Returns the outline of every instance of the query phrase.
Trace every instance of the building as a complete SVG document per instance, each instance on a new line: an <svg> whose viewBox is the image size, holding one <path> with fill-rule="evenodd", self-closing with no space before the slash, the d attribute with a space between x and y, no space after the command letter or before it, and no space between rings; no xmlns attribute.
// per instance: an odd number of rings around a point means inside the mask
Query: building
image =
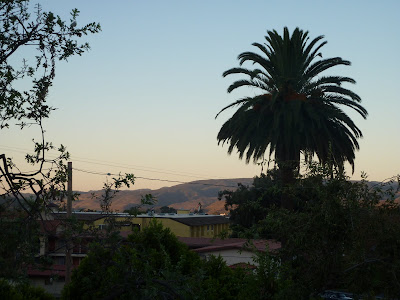
<svg viewBox="0 0 400 300"><path fill-rule="evenodd" d="M205 259L206 259L212 255L222 257L228 266L232 267L243 266L250 268L255 268L258 264L255 258L257 253L264 253L268 251L273 254L281 248L281 243L273 240L251 240L236 238L229 238L225 239L215 238L190 238L180 237L179 240L187 245L195 252Z"/></svg>
<svg viewBox="0 0 400 300"><path fill-rule="evenodd" d="M161 214L151 214L139 215L134 218L133 222L143 228L147 227L150 222L153 218L162 223L164 227L169 228L177 237L215 237L225 231L229 232L229 219L223 216L216 215L196 214L191 213L187 214Z"/></svg>
<svg viewBox="0 0 400 300"><path fill-rule="evenodd" d="M84 224L85 229L92 227L95 228L104 229L109 225L109 221L112 220L118 224L120 231L129 232L136 228L142 229L147 227L151 220L155 219L163 224L163 226L170 229L177 237L214 237L225 231L229 231L229 220L226 216L188 213L150 213L133 216L126 213L115 213L107 214L100 212L73 212L72 216ZM53 213L52 218L55 220L63 220L67 217L65 212Z"/></svg>
<svg viewBox="0 0 400 300"><path fill-rule="evenodd" d="M60 295L62 289L65 283L66 267L66 255L67 241L70 240L72 268L77 267L88 252L88 246L93 239L95 233L100 234L105 231L110 225L118 230L121 236L126 237L134 230L142 230L148 226L152 220L156 219L165 227L170 229L172 233L179 237L192 238L213 238L222 232L229 230L229 221L226 217L213 215L186 213L176 214L172 213L164 214L151 213L135 216L124 213L111 213L107 214L100 212L72 212L72 218L76 221L75 226L82 228L81 232L78 231L68 238L66 236L67 217L66 212L56 212L45 216L41 221L41 230L43 234L40 243L40 248L38 256L49 258L53 262L49 267L40 269L32 267L28 268L28 273L30 281L33 285L42 286L49 292L56 296Z"/></svg>

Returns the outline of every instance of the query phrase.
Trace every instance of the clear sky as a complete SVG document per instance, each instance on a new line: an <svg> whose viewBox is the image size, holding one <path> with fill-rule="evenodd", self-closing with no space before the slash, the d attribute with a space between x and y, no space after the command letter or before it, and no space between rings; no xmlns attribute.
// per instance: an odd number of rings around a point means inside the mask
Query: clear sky
<svg viewBox="0 0 400 300"><path fill-rule="evenodd" d="M81 57L75 57L58 65L55 81L48 102L58 108L45 123L47 138L55 144L65 144L72 156L73 167L96 173L108 173L129 172L141 177L185 182L205 178L225 178L252 177L260 173L261 167L239 161L237 154L227 155L226 148L217 145L216 136L220 127L235 110L226 111L215 121L215 116L221 108L245 95L254 95L259 91L244 88L228 95L226 89L235 77L222 78L222 72L237 65L237 55L245 51L255 51L252 42L263 42L267 30L275 29L281 33L285 25L292 31L296 26L309 31L311 38L322 34L329 43L321 50L324 58L339 56L352 62L351 66L332 69L331 74L353 77L358 84L346 86L360 95L369 115L367 120L345 109L364 133L364 138L360 140L360 151L356 153L356 166L353 178L358 179L364 170L371 180L382 180L400 173L400 147L399 128L400 97L398 90L400 75L400 34L400 1L234 1L230 0L210 1L160 1L42 0L43 10L50 10L68 19L72 8L80 9L79 26L94 21L101 23L102 32L86 39L93 49ZM31 146L31 139L39 134L38 129L32 128L24 132L13 129L0 131L0 150L18 161ZM99 190L107 176L74 171L74 190ZM154 181L138 178L134 188L156 188L174 184L161 181Z"/></svg>

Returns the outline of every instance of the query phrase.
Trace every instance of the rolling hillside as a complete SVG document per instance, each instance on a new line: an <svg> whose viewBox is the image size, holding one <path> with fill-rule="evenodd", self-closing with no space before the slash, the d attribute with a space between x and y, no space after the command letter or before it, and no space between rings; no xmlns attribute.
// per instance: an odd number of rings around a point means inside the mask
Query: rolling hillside
<svg viewBox="0 0 400 300"><path fill-rule="evenodd" d="M142 195L151 193L158 200L154 207L168 206L176 208L191 209L196 209L199 202L202 204L204 210L209 213L216 214L225 212L223 201L218 201L218 192L225 189L235 190L238 183L250 185L253 178L239 178L237 179L223 179L196 181L189 183L176 185L171 187L166 187L155 190L145 189L129 191L125 190L118 192L112 202L112 209L120 212L131 207L139 204ZM80 192L79 201L74 201L73 205L74 209L83 209L100 210L99 199L103 191L91 191L89 192Z"/></svg>
<svg viewBox="0 0 400 300"><path fill-rule="evenodd" d="M121 191L117 193L112 203L111 209L121 212L140 203L141 196L149 193L156 197L157 202L154 206L156 209L163 206L169 206L178 209L185 209L194 210L200 202L204 210L210 214L217 214L225 212L224 205L224 201L218 201L218 192L225 189L235 190L238 183L249 185L252 183L252 178L240 178L236 179L224 179L212 180L196 181L189 183L176 185L171 187L166 187L155 190L145 189L131 191L127 190ZM100 210L99 199L101 195L102 191L92 191L90 192L81 192L79 196L79 200L73 203L74 209L83 209ZM400 193L396 193L396 202L400 201ZM372 187L379 183L372 181L368 183ZM386 188L392 187L395 188L395 183Z"/></svg>

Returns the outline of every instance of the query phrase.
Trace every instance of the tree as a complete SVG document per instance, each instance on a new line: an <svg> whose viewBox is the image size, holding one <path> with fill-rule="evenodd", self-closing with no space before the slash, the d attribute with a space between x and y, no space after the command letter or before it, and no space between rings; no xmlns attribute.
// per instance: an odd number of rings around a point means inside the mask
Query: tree
<svg viewBox="0 0 400 300"><path fill-rule="evenodd" d="M34 263L38 248L37 242L40 237L38 222L44 212L49 212L48 204L62 201L66 194L65 183L67 178L66 160L70 157L64 146L56 147L46 140L42 120L48 117L53 108L46 103L46 97L55 77L57 62L66 60L74 55L81 55L89 49L88 43L77 43L84 35L100 32L100 24L91 23L81 27L77 25L78 9L72 10L70 21L65 21L53 13L44 11L39 4L32 6L28 0L11 0L0 2L0 129L5 130L9 127L16 125L23 129L27 126L37 125L42 136L39 141L34 141L33 154L26 154L26 162L36 169L30 173L22 172L5 153L0 155L0 230L2 234L2 242L0 246L0 276L10 278L23 274L27 264ZM56 159L48 159L46 154L50 151L57 151ZM24 57L19 62L18 57Z"/></svg>
<svg viewBox="0 0 400 300"><path fill-rule="evenodd" d="M200 260L196 253L188 251L187 247L178 241L168 228L162 228L161 224L153 221L149 227L140 232L136 231L125 241L116 236L108 240L103 240L100 244L91 244L91 250L79 267L73 274L71 284L66 286L64 290L64 298L69 299L97 299L101 297L105 299L113 299L117 297L123 299L141 299L145 298L158 299L174 299L182 293L186 293L185 286L191 279L190 274L195 274L194 270L200 265ZM184 282L183 279L184 275L188 275Z"/></svg>
<svg viewBox="0 0 400 300"><path fill-rule="evenodd" d="M163 213L177 213L177 210L172 207L164 206L163 205L160 209L160 212Z"/></svg>
<svg viewBox="0 0 400 300"><path fill-rule="evenodd" d="M240 183L235 191L229 190L224 190L219 192L218 199L220 200L224 199L225 203L225 209L229 212L231 224L230 227L232 233L232 237L236 237L265 218L271 206L279 205L282 194L282 189L278 187L271 173L273 173L270 169L266 174L262 174L253 178L253 183L250 187ZM256 236L252 235L251 238L259 238Z"/></svg>
<svg viewBox="0 0 400 300"><path fill-rule="evenodd" d="M21 283L13 285L6 281L0 278L0 294L2 299L19 300L54 300L55 298L51 295L45 292L44 288L31 286L25 283Z"/></svg>
<svg viewBox="0 0 400 300"><path fill-rule="evenodd" d="M100 25L94 22L81 27L77 27L77 18L80 10L74 9L71 13L71 18L68 23L52 12L45 12L38 3L33 10L28 0L14 0L10 1L3 1L0 5L0 108L1 129L9 126L8 121L13 120L21 121L20 126L26 125L26 120L37 123L48 116L52 108L46 105L46 96L55 76L56 61L66 60L73 55L81 55L90 48L87 43L79 44L77 39L89 33L95 33L100 31ZM16 63L15 54L29 55L26 48L35 48L35 54ZM21 80L31 81L31 88L20 90L15 83Z"/></svg>
<svg viewBox="0 0 400 300"><path fill-rule="evenodd" d="M362 132L339 106L347 106L359 113L365 119L368 113L359 103L362 99L351 90L341 87L343 83L356 83L352 78L331 75L321 76L322 72L339 65L350 65L350 62L339 57L323 59L320 50L328 42L322 41L323 36L310 40L307 32L296 28L290 37L289 30L285 27L282 37L275 30L267 31L266 44L252 43L263 53L244 52L238 56L240 65L249 62L260 68L249 69L241 67L229 69L223 73L223 77L234 74L246 75L248 79L238 80L229 86L228 93L240 87L246 86L262 90L262 94L238 100L222 109L217 115L229 108L240 106L231 118L222 125L217 137L219 143L229 143L228 154L237 149L240 158L245 157L248 163L252 157L255 162L263 158L268 148L270 158L274 152L275 160L279 167L281 179L285 185L294 181L294 171L299 170L301 152L308 160L316 155L321 163L331 162L332 166L341 167L347 161L354 167L355 150L359 149L357 138L362 137Z"/></svg>
<svg viewBox="0 0 400 300"><path fill-rule="evenodd" d="M65 299L137 299L162 297L164 295L168 299L172 299L183 287L175 275L195 267L199 260L195 253L188 252L184 245L178 242L177 238L168 229L162 228L161 224L153 222L149 227L140 232L135 232L129 236L127 242L115 235L107 240L100 241L100 243L91 245L91 250L88 255L73 274L71 284L66 285L63 293Z"/></svg>
<svg viewBox="0 0 400 300"><path fill-rule="evenodd" d="M161 224L153 220L151 224L142 231L136 231L125 240L118 236L114 236L97 244L92 244L90 252L73 274L71 283L65 286L63 293L63 299L259 299L257 291L263 289L262 284L258 285L253 275L242 270L231 270L226 264L221 257L212 257L207 260L201 260L197 254L191 251L172 234L168 228L163 228Z"/></svg>
<svg viewBox="0 0 400 300"><path fill-rule="evenodd" d="M360 182L353 182L341 173L334 173L332 178L330 168L315 164L311 165L309 171L292 185L289 192L296 201L296 210L283 209L273 203L274 197L282 193L283 187L271 181L269 174L255 178L253 186L240 188L235 192L225 193L227 206L231 209L233 235L241 237L275 239L286 242L276 257L282 260L282 267L277 271L281 278L280 282L287 282L288 286L277 287L273 299L309 299L311 294L316 294L327 289L339 289L351 291L364 297L381 294L392 297L400 294L400 242L398 238L400 227L400 210L395 198L399 196L400 177L396 176L386 183L369 182L365 179ZM261 215L256 212L261 208L263 213Z"/></svg>

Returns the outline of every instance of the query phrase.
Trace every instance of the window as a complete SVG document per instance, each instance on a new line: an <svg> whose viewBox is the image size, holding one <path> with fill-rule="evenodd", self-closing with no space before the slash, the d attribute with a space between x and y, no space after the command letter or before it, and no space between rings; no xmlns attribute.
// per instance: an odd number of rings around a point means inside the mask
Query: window
<svg viewBox="0 0 400 300"><path fill-rule="evenodd" d="M66 246L66 241L63 239L59 239L56 241L56 245L55 250L56 252L60 252L64 251L64 250Z"/></svg>
<svg viewBox="0 0 400 300"><path fill-rule="evenodd" d="M56 247L56 240L53 238L49 238L48 243L48 251L51 252L55 251Z"/></svg>
<svg viewBox="0 0 400 300"><path fill-rule="evenodd" d="M65 256L60 256L62 257L54 257L54 264L57 265L65 265Z"/></svg>
<svg viewBox="0 0 400 300"><path fill-rule="evenodd" d="M73 265L75 266L79 266L80 262L80 258L78 257L73 257L72 260Z"/></svg>

